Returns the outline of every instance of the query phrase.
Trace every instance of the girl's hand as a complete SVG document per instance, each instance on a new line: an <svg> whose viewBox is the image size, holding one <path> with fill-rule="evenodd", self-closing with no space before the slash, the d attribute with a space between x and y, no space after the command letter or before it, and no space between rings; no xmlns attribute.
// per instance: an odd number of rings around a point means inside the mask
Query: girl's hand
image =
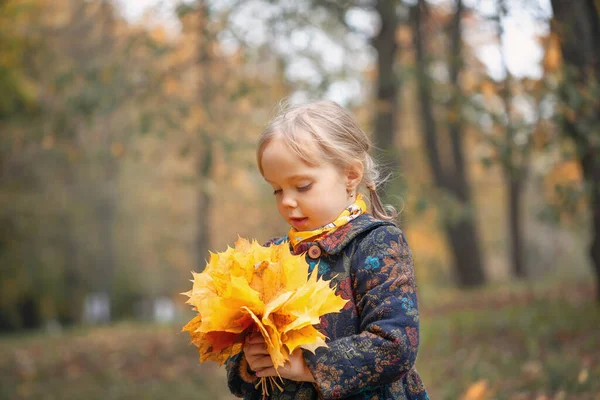
<svg viewBox="0 0 600 400"><path fill-rule="evenodd" d="M264 339L260 333L252 333L247 338L242 348L249 366L255 373L269 368L273 369L273 364L267 349Z"/></svg>
<svg viewBox="0 0 600 400"><path fill-rule="evenodd" d="M302 350L298 348L290 355L289 360L285 365L281 367L276 371L271 361L271 366L263 369L261 371L257 371L256 375L259 377L268 377L270 376L277 377L277 371L282 378L303 382L315 382L314 378L306 364L302 354Z"/></svg>

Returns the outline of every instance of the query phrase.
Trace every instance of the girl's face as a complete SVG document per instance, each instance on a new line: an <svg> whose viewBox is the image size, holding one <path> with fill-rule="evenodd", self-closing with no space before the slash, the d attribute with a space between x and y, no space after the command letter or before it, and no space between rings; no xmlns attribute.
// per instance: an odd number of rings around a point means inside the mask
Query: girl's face
<svg viewBox="0 0 600 400"><path fill-rule="evenodd" d="M362 169L358 172L353 170L343 173L336 167L327 162L321 162L316 166L312 166L306 163L287 145L283 139L275 137L265 148L262 155L261 164L265 180L273 187L279 213L288 223L299 231L306 231L313 230L334 221L344 209L354 202L354 197L350 196L355 190L362 177ZM314 152L321 152L315 146Z"/></svg>

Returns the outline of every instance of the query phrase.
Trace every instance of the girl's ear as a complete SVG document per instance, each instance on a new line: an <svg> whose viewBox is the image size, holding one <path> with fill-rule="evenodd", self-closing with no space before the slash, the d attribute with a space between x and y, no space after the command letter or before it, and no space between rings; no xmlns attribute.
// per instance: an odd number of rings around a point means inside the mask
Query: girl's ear
<svg viewBox="0 0 600 400"><path fill-rule="evenodd" d="M346 184L348 192L354 193L362 180L364 172L364 165L360 162L349 166L346 170Z"/></svg>

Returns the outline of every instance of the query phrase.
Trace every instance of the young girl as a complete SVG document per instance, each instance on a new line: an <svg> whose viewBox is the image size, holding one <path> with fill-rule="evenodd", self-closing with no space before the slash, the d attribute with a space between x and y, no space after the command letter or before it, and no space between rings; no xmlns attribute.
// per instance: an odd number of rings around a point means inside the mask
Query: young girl
<svg viewBox="0 0 600 400"><path fill-rule="evenodd" d="M270 123L260 138L257 153L258 166L263 177L273 188L279 213L291 226L288 236L270 242L289 241L294 254L305 254L311 270L317 268L320 276L335 283L342 298L349 300L342 311L322 316L318 329L327 336L328 347L317 348L316 353L299 349L290 355L290 362L277 370L283 379L283 392L276 388L271 392L270 399L429 399L414 365L419 344L419 324L416 287L411 253L402 231L392 222L394 211L384 208L377 193L378 172L369 152L371 145L367 137L354 120L345 110L333 102L320 101L290 108L284 111ZM277 376L261 335L257 334L247 338L243 352L227 360L228 384L233 394L246 399L261 399L261 391L254 386L261 377ZM368 191L372 210L369 214L360 189Z"/></svg>

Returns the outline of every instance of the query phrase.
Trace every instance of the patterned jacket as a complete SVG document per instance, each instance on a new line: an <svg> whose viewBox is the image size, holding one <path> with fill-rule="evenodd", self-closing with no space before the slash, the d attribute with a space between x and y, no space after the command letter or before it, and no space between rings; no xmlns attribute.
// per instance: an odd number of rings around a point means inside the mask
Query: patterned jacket
<svg viewBox="0 0 600 400"><path fill-rule="evenodd" d="M275 388L269 397L274 400L293 399L389 399L424 400L428 397L421 380L414 367L419 343L419 322L416 287L411 252L401 230L392 223L375 219L371 214L363 214L317 242L303 242L296 248L295 254L305 253L311 270L317 267L320 276L327 280L333 279L342 298L349 300L341 312L324 315L317 328L327 336L328 347L317 348L316 354L303 350L305 360L317 383L299 382L284 379L284 393ZM234 395L248 399L261 399L261 392L254 386L258 379L249 368L242 352L227 361L228 385ZM284 238L269 243L280 243Z"/></svg>

